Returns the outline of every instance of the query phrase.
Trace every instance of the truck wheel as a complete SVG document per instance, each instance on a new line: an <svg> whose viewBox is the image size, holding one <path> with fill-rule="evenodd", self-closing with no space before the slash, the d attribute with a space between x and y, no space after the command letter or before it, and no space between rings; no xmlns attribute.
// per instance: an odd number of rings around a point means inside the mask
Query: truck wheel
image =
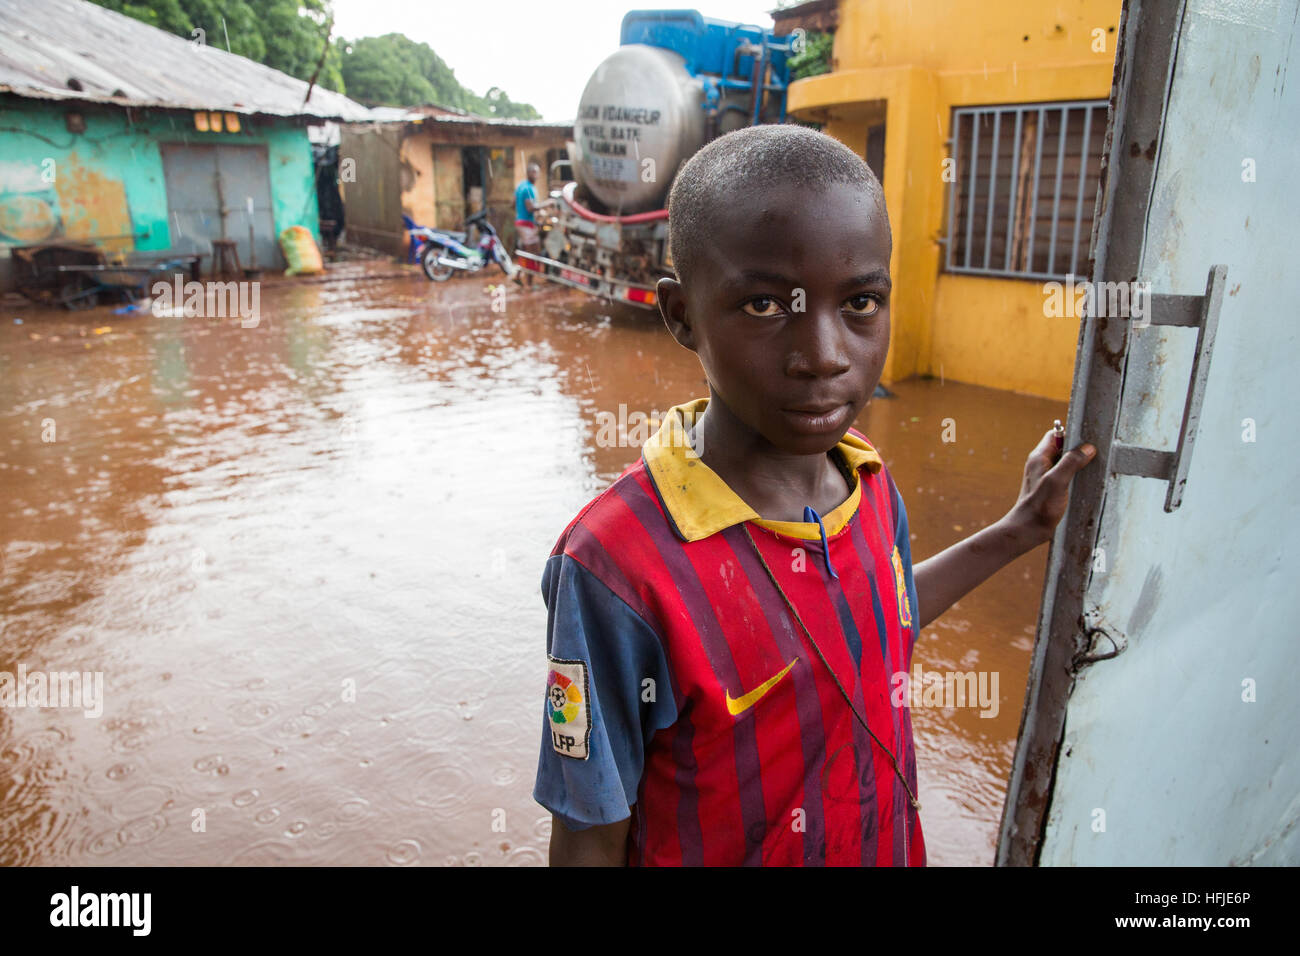
<svg viewBox="0 0 1300 956"><path fill-rule="evenodd" d="M454 271L453 267L439 262L440 249L431 245L425 252L421 261L423 270L428 278L433 281L442 282L450 278Z"/></svg>

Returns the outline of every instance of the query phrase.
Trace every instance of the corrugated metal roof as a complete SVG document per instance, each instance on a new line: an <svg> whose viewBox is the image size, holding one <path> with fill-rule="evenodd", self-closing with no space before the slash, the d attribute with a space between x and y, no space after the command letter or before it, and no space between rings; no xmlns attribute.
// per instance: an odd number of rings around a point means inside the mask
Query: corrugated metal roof
<svg viewBox="0 0 1300 956"><path fill-rule="evenodd" d="M499 126L550 128L573 128L573 121L547 121L528 119L482 117L471 114L454 116L426 115L422 117L423 122L428 122L452 124L480 124Z"/></svg>
<svg viewBox="0 0 1300 956"><path fill-rule="evenodd" d="M126 106L147 106L331 118L360 122L371 118L369 109L340 94L316 87L304 106L308 83L216 47L214 41L205 47L83 0L0 0L0 90L26 97L82 100ZM73 80L81 89L68 86Z"/></svg>
<svg viewBox="0 0 1300 956"><path fill-rule="evenodd" d="M528 119L487 117L431 104L417 107L372 107L369 121L383 124L400 123L442 123L548 129L573 128L574 121L549 121Z"/></svg>

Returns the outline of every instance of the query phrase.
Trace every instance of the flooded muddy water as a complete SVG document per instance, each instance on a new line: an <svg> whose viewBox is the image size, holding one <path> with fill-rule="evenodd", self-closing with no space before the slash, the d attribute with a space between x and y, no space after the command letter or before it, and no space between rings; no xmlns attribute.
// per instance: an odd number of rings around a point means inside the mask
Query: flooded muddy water
<svg viewBox="0 0 1300 956"><path fill-rule="evenodd" d="M550 817L531 800L545 672L545 611L538 588L545 558L569 519L637 455L636 447L599 447L596 413L659 412L706 391L696 359L672 342L652 313L616 311L563 289L510 293L501 312L481 278L433 286L417 273L382 278L350 265L326 281L265 283L257 327L234 320L48 311L8 303L0 323L0 671L102 673L101 715L33 702L0 708L0 864L543 864ZM924 708L914 713L925 831L932 864L989 864L1015 741L1047 549L1019 560L925 631L915 656L924 669L998 671L1000 711ZM996 518L1014 501L1024 456L1063 405L936 380L901 382L857 422L885 455L908 505L917 561ZM942 441L943 419L954 419L956 441Z"/></svg>

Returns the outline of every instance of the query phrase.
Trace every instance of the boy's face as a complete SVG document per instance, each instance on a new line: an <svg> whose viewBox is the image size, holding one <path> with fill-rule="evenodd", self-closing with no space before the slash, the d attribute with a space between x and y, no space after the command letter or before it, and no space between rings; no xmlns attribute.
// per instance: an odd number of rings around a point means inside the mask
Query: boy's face
<svg viewBox="0 0 1300 956"><path fill-rule="evenodd" d="M853 184L835 184L822 191L786 185L759 195L734 196L726 211L712 217L710 234L695 262L688 289L671 280L661 280L659 295L665 319L675 339L698 354L714 394L738 420L785 454L822 454L834 446L870 399L883 368L889 343L890 241L883 201Z"/></svg>

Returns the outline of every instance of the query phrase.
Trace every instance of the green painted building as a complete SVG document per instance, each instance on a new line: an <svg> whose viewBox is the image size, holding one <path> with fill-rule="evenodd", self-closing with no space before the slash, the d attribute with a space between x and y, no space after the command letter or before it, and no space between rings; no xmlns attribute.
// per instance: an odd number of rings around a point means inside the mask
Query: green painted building
<svg viewBox="0 0 1300 956"><path fill-rule="evenodd" d="M305 226L320 240L312 139L321 139L328 122L368 120L369 110L343 96L316 87L307 98L307 83L225 51L180 38L82 0L0 0L0 290L11 284L13 247L61 241L86 241L128 253L169 252L211 255L213 240L234 240L242 265L284 268L276 236L291 225Z"/></svg>

